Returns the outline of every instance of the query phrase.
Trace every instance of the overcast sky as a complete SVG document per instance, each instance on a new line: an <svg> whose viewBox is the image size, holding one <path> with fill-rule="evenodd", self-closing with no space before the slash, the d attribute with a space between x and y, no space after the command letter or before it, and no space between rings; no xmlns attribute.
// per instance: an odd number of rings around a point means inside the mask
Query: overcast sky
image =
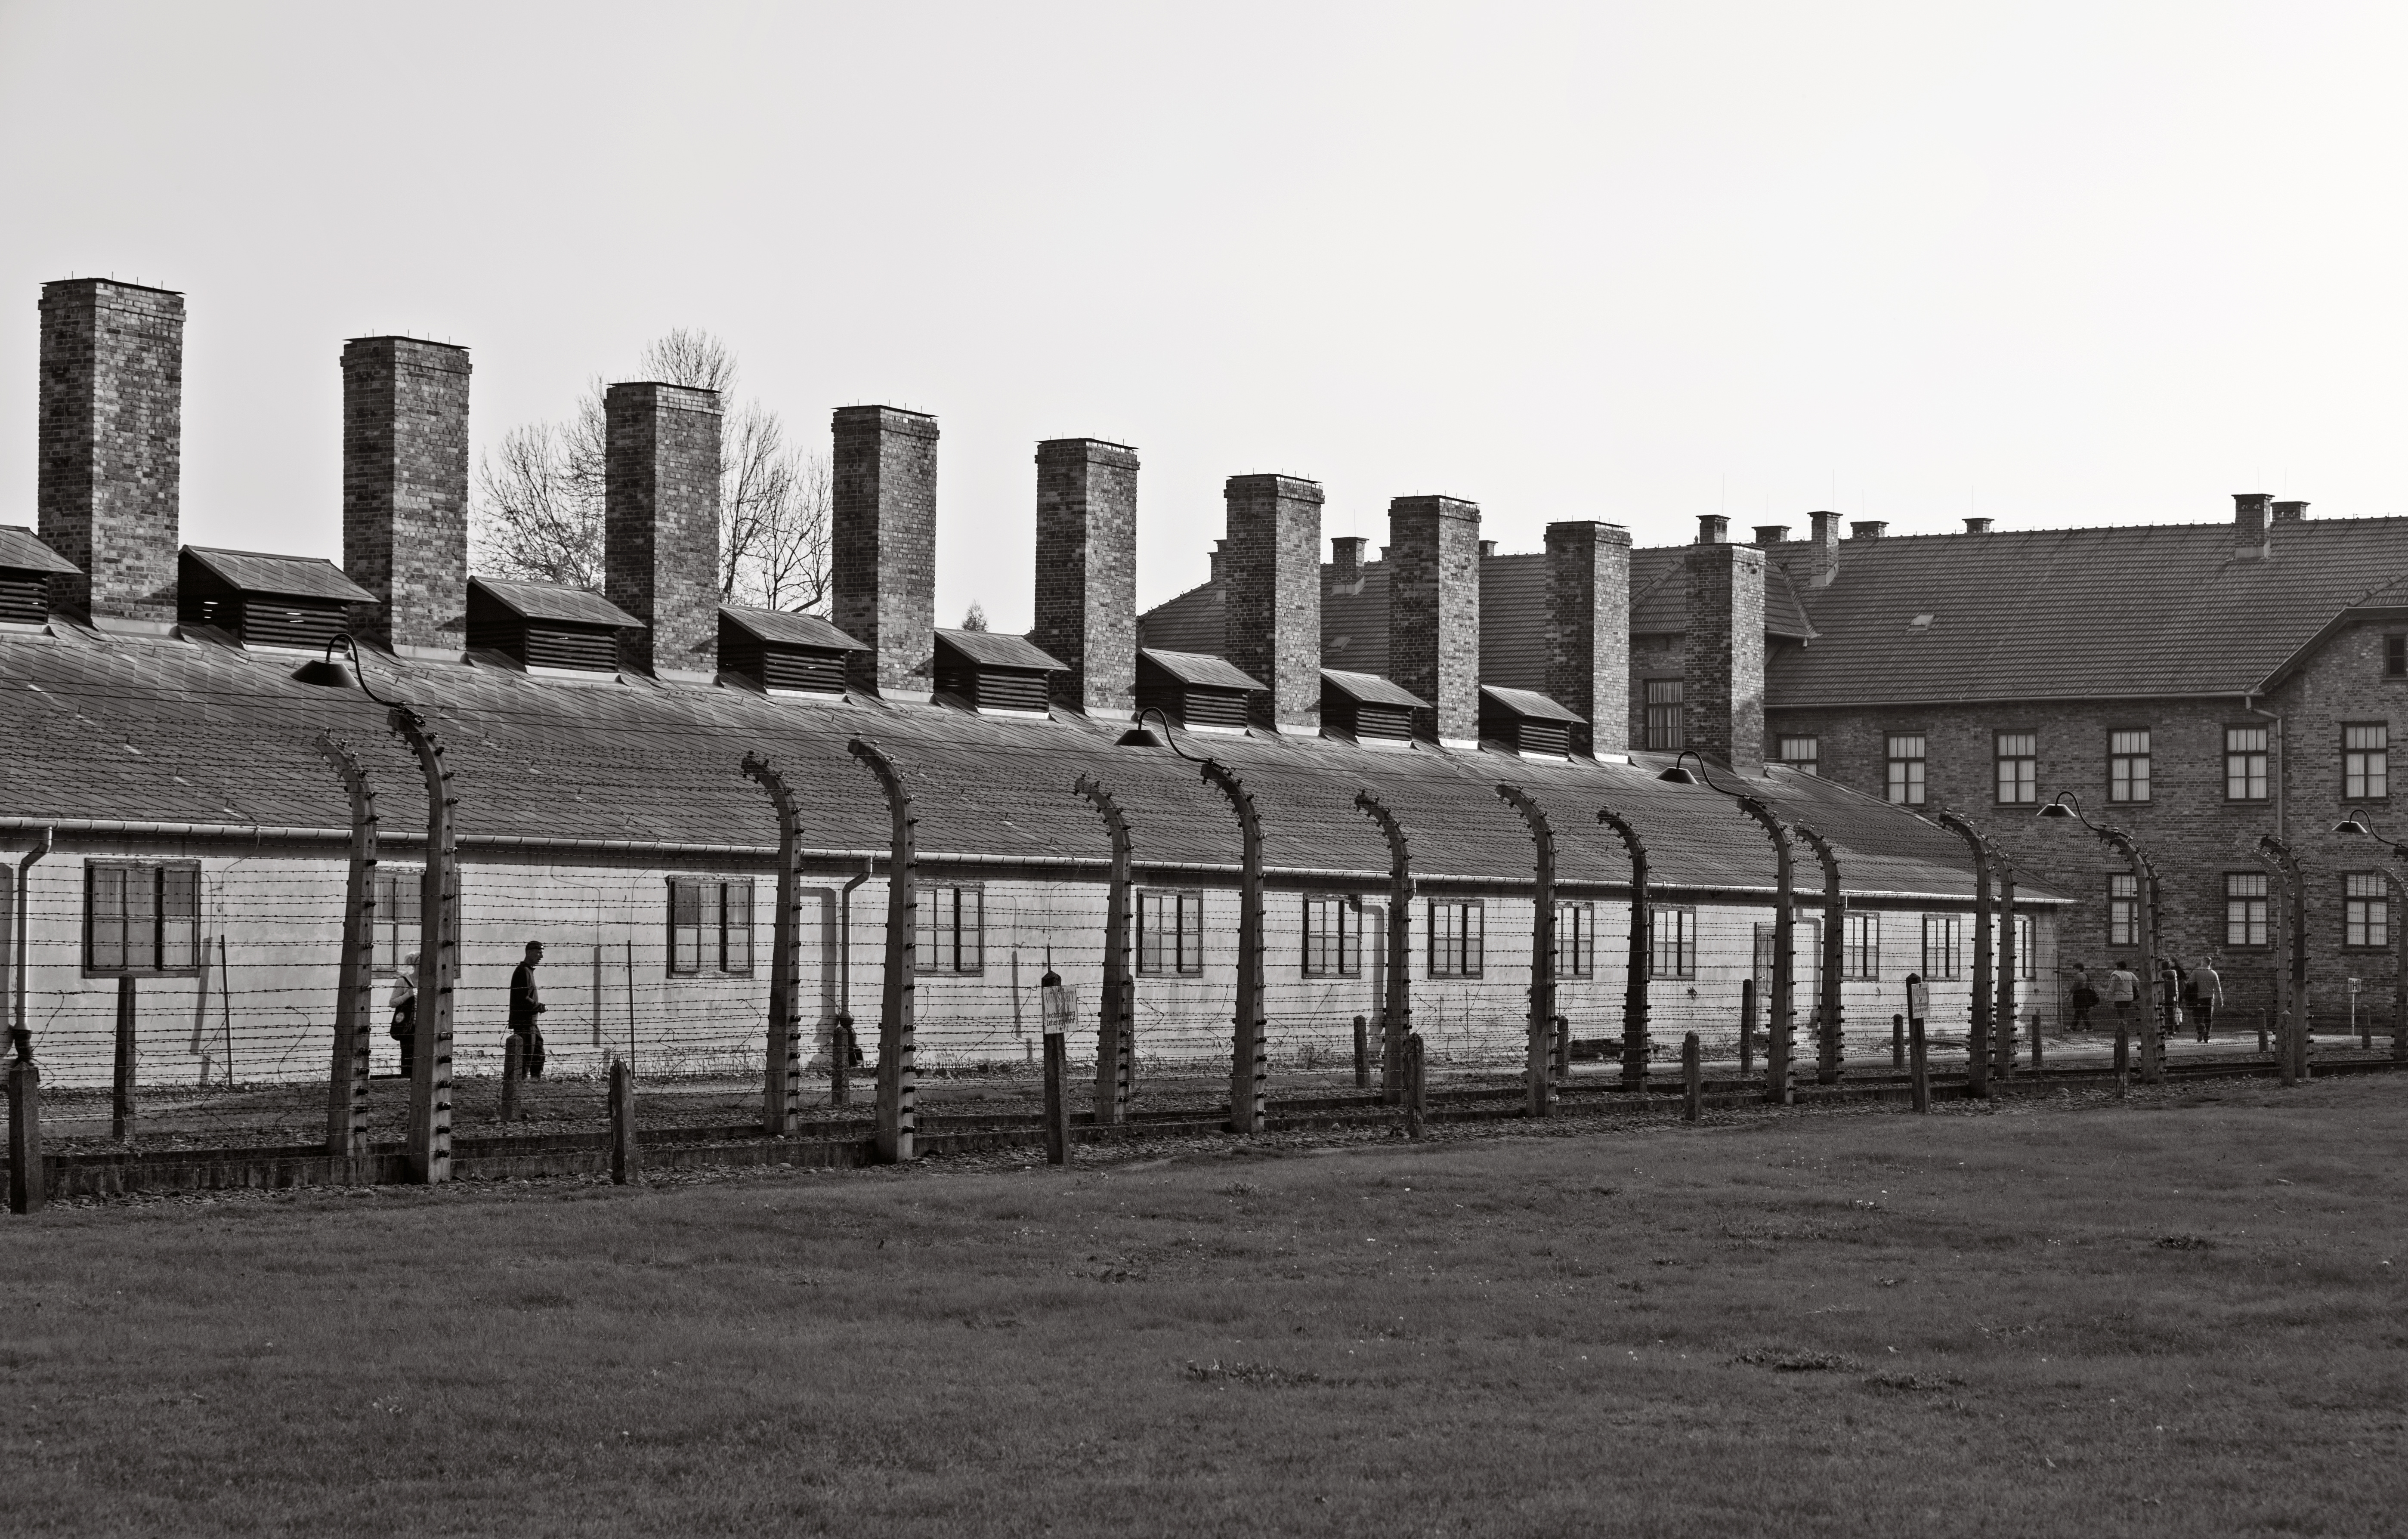
<svg viewBox="0 0 2408 1539"><path fill-rule="evenodd" d="M1932 532L1981 512L2003 525L2226 520L2236 490L2311 498L2313 518L2408 511L2408 219L2403 219L2408 8L2394 5L1315 5L882 6L0 4L0 522L33 523L37 285L66 275L117 275L187 293L183 528L186 540L339 557L339 349L346 337L406 331L473 349L475 439L566 411L589 376L625 377L645 339L675 325L710 328L739 352L744 387L824 447L831 407L888 402L941 418L939 622L982 600L999 629L1029 624L1035 441L1092 434L1140 450L1140 600L1150 605L1202 580L1227 474L1279 469L1326 483L1326 534L1383 537L1390 496L1438 491L1475 499L1501 549L1536 549L1548 520L1600 517L1668 544L1719 511L1739 529L1826 507Z"/></svg>

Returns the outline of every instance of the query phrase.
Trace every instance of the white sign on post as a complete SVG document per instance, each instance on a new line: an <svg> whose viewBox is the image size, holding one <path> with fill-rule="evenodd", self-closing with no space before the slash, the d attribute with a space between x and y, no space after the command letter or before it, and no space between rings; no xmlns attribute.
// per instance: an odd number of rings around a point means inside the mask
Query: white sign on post
<svg viewBox="0 0 2408 1539"><path fill-rule="evenodd" d="M1907 985L1907 1014L1912 1020L1925 1020L1928 1018L1929 999L1928 986L1919 975L1909 978Z"/></svg>
<svg viewBox="0 0 2408 1539"><path fill-rule="evenodd" d="M1074 985L1066 985L1057 982L1041 988L1042 1030L1047 1035L1064 1035L1077 1013L1078 991Z"/></svg>

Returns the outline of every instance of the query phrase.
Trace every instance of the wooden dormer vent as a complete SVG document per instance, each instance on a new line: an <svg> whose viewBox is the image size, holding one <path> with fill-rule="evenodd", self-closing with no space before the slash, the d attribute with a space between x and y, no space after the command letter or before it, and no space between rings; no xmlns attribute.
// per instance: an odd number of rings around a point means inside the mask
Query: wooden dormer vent
<svg viewBox="0 0 2408 1539"><path fill-rule="evenodd" d="M620 665L620 632L641 627L639 621L600 597L582 589L472 576L468 583L467 638L469 651L495 652L527 669L616 674Z"/></svg>
<svg viewBox="0 0 2408 1539"><path fill-rule="evenodd" d="M210 626L248 646L278 646L322 653L337 636L350 631L355 606L376 604L376 596L352 582L330 561L186 545L179 553L177 600L179 624Z"/></svg>
<svg viewBox="0 0 2408 1539"><path fill-rule="evenodd" d="M1322 669L1322 715L1325 730L1360 741L1410 741L1414 738L1417 718L1435 710L1431 705L1388 680L1372 674L1326 669Z"/></svg>
<svg viewBox="0 0 2408 1539"><path fill-rule="evenodd" d="M76 575L79 569L52 551L25 526L0 525L0 623L37 626L46 624L50 613L50 579L54 575Z"/></svg>
<svg viewBox="0 0 2408 1539"><path fill-rule="evenodd" d="M1022 637L1000 633L939 628L934 631L935 688L938 695L953 697L954 702L973 711L1050 714L1050 675L1067 667Z"/></svg>
<svg viewBox="0 0 2408 1539"><path fill-rule="evenodd" d="M830 696L845 694L848 655L873 650L824 619L813 615L724 605L719 611L719 660L722 672L742 677L765 690Z"/></svg>
<svg viewBox="0 0 2408 1539"><path fill-rule="evenodd" d="M1512 753L1555 757L1568 756L1570 752L1573 731L1586 725L1584 719L1547 696L1534 691L1484 685L1480 692L1480 735L1483 740L1500 743Z"/></svg>
<svg viewBox="0 0 2408 1539"><path fill-rule="evenodd" d="M1267 687L1219 656L1144 648L1139 650L1136 675L1136 703L1140 711L1160 709L1180 726L1244 728L1249 723L1250 698L1266 692Z"/></svg>

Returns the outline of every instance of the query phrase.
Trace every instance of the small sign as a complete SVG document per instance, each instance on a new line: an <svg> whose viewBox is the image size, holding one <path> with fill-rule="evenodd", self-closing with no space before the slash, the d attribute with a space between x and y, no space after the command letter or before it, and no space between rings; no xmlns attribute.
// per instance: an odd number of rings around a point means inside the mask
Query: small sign
<svg viewBox="0 0 2408 1539"><path fill-rule="evenodd" d="M1907 1013L1911 1019L1922 1020L1928 1018L1929 997L1928 986L1919 976L1910 978L1907 984Z"/></svg>
<svg viewBox="0 0 2408 1539"><path fill-rule="evenodd" d="M1065 1034L1078 1011L1078 991L1075 985L1066 985L1056 982L1041 988L1041 1014L1043 1032L1048 1035Z"/></svg>

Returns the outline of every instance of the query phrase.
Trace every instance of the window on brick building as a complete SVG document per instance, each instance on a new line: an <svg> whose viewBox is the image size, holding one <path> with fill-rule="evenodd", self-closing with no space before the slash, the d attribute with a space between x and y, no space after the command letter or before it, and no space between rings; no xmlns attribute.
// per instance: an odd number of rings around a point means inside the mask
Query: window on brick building
<svg viewBox="0 0 2408 1539"><path fill-rule="evenodd" d="M144 862L92 861L86 865L85 971L108 976L194 973L200 966L199 865L195 862Z"/></svg>
<svg viewBox="0 0 2408 1539"><path fill-rule="evenodd" d="M981 974L983 971L983 890L975 885L923 884L915 893L915 967L918 973Z"/></svg>
<svg viewBox="0 0 2408 1539"><path fill-rule="evenodd" d="M2152 736L2148 728L2113 730L2110 734L2109 801L2118 803L2144 803L2152 800Z"/></svg>
<svg viewBox="0 0 2408 1539"><path fill-rule="evenodd" d="M1848 912L1843 916L1842 977L1846 981L1877 981L1880 976L1880 947L1881 934L1880 914L1875 912Z"/></svg>
<svg viewBox="0 0 2408 1539"><path fill-rule="evenodd" d="M2269 729L2263 726L2231 726L2225 729L2225 770L2226 796L2228 800L2263 800L2269 798Z"/></svg>
<svg viewBox="0 0 2408 1539"><path fill-rule="evenodd" d="M1556 973L1559 978L1588 978L1594 972L1594 903L1585 901L1559 901L1555 905Z"/></svg>
<svg viewBox="0 0 2408 1539"><path fill-rule="evenodd" d="M1922 920L1922 975L1926 980L1953 979L1960 975L1961 916L1953 914L1925 914Z"/></svg>
<svg viewBox="0 0 2408 1539"><path fill-rule="evenodd" d="M1790 736L1777 739L1777 759L1791 769L1809 774L1819 774L1819 739L1812 736Z"/></svg>
<svg viewBox="0 0 2408 1539"><path fill-rule="evenodd" d="M2028 732L1999 732L1994 734L1996 772L1996 798L2000 804L2029 804L2037 801L2037 734Z"/></svg>
<svg viewBox="0 0 2408 1539"><path fill-rule="evenodd" d="M2387 799L2387 724L2378 723L2344 724L2343 763L2344 800Z"/></svg>
<svg viewBox="0 0 2408 1539"><path fill-rule="evenodd" d="M669 882L669 972L683 976L708 971L736 974L752 972L752 929L751 881L672 877ZM919 970L928 971L924 949ZM927 899L924 893L919 898L924 914Z"/></svg>
<svg viewBox="0 0 2408 1539"><path fill-rule="evenodd" d="M414 870L380 869L376 874L373 968L380 973L399 973L421 949L422 900L422 872Z"/></svg>
<svg viewBox="0 0 2408 1539"><path fill-rule="evenodd" d="M2344 878L2344 946L2356 948L2384 948L2389 944L2388 893L2386 880L2379 872L2346 873Z"/></svg>
<svg viewBox="0 0 2408 1539"><path fill-rule="evenodd" d="M1431 899L1428 904L1428 976L1435 978L1473 978L1483 976L1484 915L1482 900L1474 899Z"/></svg>
<svg viewBox="0 0 2408 1539"><path fill-rule="evenodd" d="M1693 907L1657 905L1650 910L1650 931L1651 974L1656 977L1688 978L1696 975L1697 920Z"/></svg>
<svg viewBox="0 0 2408 1539"><path fill-rule="evenodd" d="M2108 943L2111 948L2135 947L2140 943L2140 913L2138 878L2130 873L2111 874L2108 880Z"/></svg>
<svg viewBox="0 0 2408 1539"><path fill-rule="evenodd" d="M2033 916L2018 914L2015 918L2016 968L2019 979L2026 982L2037 982L2038 974L2036 952L2036 924Z"/></svg>
<svg viewBox="0 0 2408 1539"><path fill-rule="evenodd" d="M1138 895L1139 971L1146 975L1200 975L1202 971L1203 894L1199 891L1140 890Z"/></svg>
<svg viewBox="0 0 2408 1539"><path fill-rule="evenodd" d="M1308 895L1303 898L1304 931L1303 975L1310 977L1352 977L1361 975L1361 909L1358 898Z"/></svg>
<svg viewBox="0 0 2408 1539"><path fill-rule="evenodd" d="M1886 736L1886 797L1891 803L1920 806L1925 800L1926 780L1926 738L1920 734L1891 734Z"/></svg>
<svg viewBox="0 0 2408 1539"><path fill-rule="evenodd" d="M2262 871L2239 871L2225 874L2225 937L2228 947L2263 947L2270 943L2270 905L2268 874Z"/></svg>
<svg viewBox="0 0 2408 1539"><path fill-rule="evenodd" d="M1684 681L1674 680L1647 680L1645 730L1648 749L1668 752L1677 751L1684 746Z"/></svg>
<svg viewBox="0 0 2408 1539"><path fill-rule="evenodd" d="M2408 676L2408 634L2392 634L2384 636L2384 670L2386 676L2397 677Z"/></svg>

